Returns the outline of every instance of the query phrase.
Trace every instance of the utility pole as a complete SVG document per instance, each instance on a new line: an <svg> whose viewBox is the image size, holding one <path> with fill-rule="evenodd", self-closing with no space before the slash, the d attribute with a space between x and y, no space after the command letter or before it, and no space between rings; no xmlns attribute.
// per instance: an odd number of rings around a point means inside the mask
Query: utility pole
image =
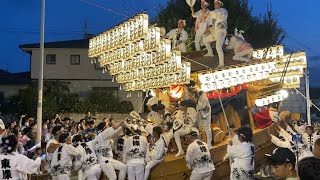
<svg viewBox="0 0 320 180"><path fill-rule="evenodd" d="M306 82L306 93L307 109L307 120L308 124L311 124L311 111L310 113L311 103L309 89L309 72L307 68L305 72Z"/></svg>
<svg viewBox="0 0 320 180"><path fill-rule="evenodd" d="M43 93L43 73L44 55L44 35L45 17L45 0L42 0L41 13L41 18L40 37L40 55L41 53L40 60L40 68L38 82L38 95L37 114L37 125L36 144L37 144L41 142L42 128L42 111Z"/></svg>

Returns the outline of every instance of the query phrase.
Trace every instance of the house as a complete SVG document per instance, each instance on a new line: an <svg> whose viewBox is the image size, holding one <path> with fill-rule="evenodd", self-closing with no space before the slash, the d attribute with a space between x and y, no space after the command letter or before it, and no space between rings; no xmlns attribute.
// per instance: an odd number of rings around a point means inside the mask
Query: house
<svg viewBox="0 0 320 180"><path fill-rule="evenodd" d="M123 91L119 89L119 84L113 81L111 76L107 73L103 73L103 71L98 64L92 64L88 56L89 39L80 39L78 40L74 40L51 42L45 42L43 76L44 80L56 80L70 83L69 87L72 93L76 93L83 97L87 95L90 90L97 88L112 90L116 96L126 101L131 101L136 111L138 111L142 104L142 96L138 97L138 92L133 92L130 98L127 98L127 92ZM30 62L31 80L36 80L39 78L40 64L40 43L34 44L23 44L18 47L30 55Z"/></svg>
<svg viewBox="0 0 320 180"><path fill-rule="evenodd" d="M0 70L0 102L4 100L6 98L8 98L14 95L18 95L20 90L26 88L30 82L30 72L11 73L3 70Z"/></svg>

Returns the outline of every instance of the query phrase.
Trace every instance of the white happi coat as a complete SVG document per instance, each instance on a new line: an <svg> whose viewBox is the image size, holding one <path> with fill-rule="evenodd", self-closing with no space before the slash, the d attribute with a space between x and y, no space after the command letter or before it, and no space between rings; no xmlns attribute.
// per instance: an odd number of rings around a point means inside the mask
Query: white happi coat
<svg viewBox="0 0 320 180"><path fill-rule="evenodd" d="M58 148L57 148L53 154L53 157L51 163L51 173L53 176L66 175L70 176L71 175L72 165L72 157L74 156L78 156L81 154L79 150L71 145L64 143Z"/></svg>
<svg viewBox="0 0 320 180"><path fill-rule="evenodd" d="M292 133L296 134L290 127L290 126L287 127L287 131L281 128L280 127L279 138L273 135L271 135L271 142L277 146L280 147L284 148L288 148L290 150L297 156L298 156L297 160L299 161L304 158L312 156L312 153L303 142L298 142L297 144L293 142L292 141ZM287 132L288 131L290 132ZM283 139L280 139L281 138Z"/></svg>
<svg viewBox="0 0 320 180"><path fill-rule="evenodd" d="M41 158L39 157L34 160L30 159L27 157L23 155L16 153L6 154L0 154L0 160L1 164L0 169L1 167L0 173L0 177L1 179L20 180L27 180L27 174L35 174L40 167L41 163Z"/></svg>
<svg viewBox="0 0 320 180"><path fill-rule="evenodd" d="M197 120L197 113L195 109L191 107L189 107L188 106L187 111L185 114L183 111L179 110L176 115L175 114L176 119L181 119L184 123L183 128L186 128L191 129L195 124Z"/></svg>
<svg viewBox="0 0 320 180"><path fill-rule="evenodd" d="M212 141L211 122L211 106L207 97L205 93L201 92L199 92L200 94L197 104L196 109L198 113L198 127L200 131L202 127L203 127L206 133L207 140L207 144L210 146L212 145Z"/></svg>
<svg viewBox="0 0 320 180"><path fill-rule="evenodd" d="M251 143L244 142L240 143L240 142L237 135L235 135L232 140L233 141L233 145L228 145L227 148L227 155L229 158L231 162L231 166L230 179L233 180L253 180L254 168L254 157L255 149L253 144Z"/></svg>
<svg viewBox="0 0 320 180"><path fill-rule="evenodd" d="M95 147L94 147L97 158L99 163L103 163L109 158L113 159L112 146L112 138L113 138L120 135L122 131L122 127L119 127L119 128L115 130L111 127L109 127L97 135L94 140L95 144Z"/></svg>
<svg viewBox="0 0 320 180"><path fill-rule="evenodd" d="M178 48L178 50L183 52L187 52L186 47L186 42L188 37L188 33L183 29L179 34L178 32L178 28L174 29L173 29L166 34L166 38L167 37L172 40L173 44L172 49L177 48Z"/></svg>
<svg viewBox="0 0 320 180"><path fill-rule="evenodd" d="M147 155L148 151L148 143L146 137L139 135L133 135L135 136L131 136L125 139L124 146L124 153L123 151L124 156L123 160L128 164L133 163L138 164L142 164L144 165Z"/></svg>
<svg viewBox="0 0 320 180"><path fill-rule="evenodd" d="M128 173L128 180L139 180L144 178L144 167L146 159L148 156L148 143L146 137L139 135L134 135L129 137L125 140L124 149L124 153L123 161L127 163Z"/></svg>
<svg viewBox="0 0 320 180"><path fill-rule="evenodd" d="M92 141L86 143L84 142L80 142L75 145L75 147L79 150L80 154L81 155L77 156L75 164L75 169L81 169L83 172L83 179L86 179L90 174L94 173L95 169L100 168L99 164L98 163L96 155L94 151L94 146Z"/></svg>
<svg viewBox="0 0 320 180"><path fill-rule="evenodd" d="M51 172L51 168L50 165L51 167L51 162L53 155L53 153L48 153L47 150L51 143L58 144L59 142L55 139L53 138L49 140L46 145L46 153L47 151L46 156L46 164L45 168L49 173Z"/></svg>
<svg viewBox="0 0 320 180"><path fill-rule="evenodd" d="M214 170L215 168L213 162L211 158L211 155L207 144L199 140L195 140L188 146L186 156L187 167L192 170L192 174L206 173Z"/></svg>
<svg viewBox="0 0 320 180"><path fill-rule="evenodd" d="M251 60L247 57L243 57L249 55L253 52L253 48L252 48L251 44L247 43L245 40L235 36L233 36L230 38L229 45L225 47L227 48L225 49L233 49L235 54L233 57L233 60L243 61L247 62Z"/></svg>
<svg viewBox="0 0 320 180"><path fill-rule="evenodd" d="M159 139L152 148L150 147L149 157L148 155L147 160L148 161L146 167L145 166L145 171L144 180L147 180L149 176L150 172L151 169L159 163L163 161L164 158L167 151L167 148L165 140L163 136L161 134Z"/></svg>
<svg viewBox="0 0 320 180"><path fill-rule="evenodd" d="M115 159L119 161L124 162L123 160L124 144L126 138L127 140L127 137L126 136L122 136L120 137L119 137L115 139L115 143L113 145L113 150L115 154L116 158Z"/></svg>
<svg viewBox="0 0 320 180"><path fill-rule="evenodd" d="M210 17L213 19L214 23L214 24L211 29L211 34L205 37L204 39L204 43L208 51L209 56L210 55L213 55L212 49L210 43L211 42L216 41L216 48L219 58L219 65L224 65L224 54L222 48L224 44L225 39L227 32L227 20L228 14L227 10L223 8L218 8L220 9L214 9L216 10L210 12Z"/></svg>
<svg viewBox="0 0 320 180"><path fill-rule="evenodd" d="M312 132L314 133L310 135L309 136L306 132L302 134L303 142L307 145L308 149L312 152L314 148L314 144L317 139L320 138L320 135L316 132Z"/></svg>
<svg viewBox="0 0 320 180"><path fill-rule="evenodd" d="M117 128L119 129L114 130L113 127L109 127L97 135L93 141L94 141L95 145L94 149L97 156L99 165L100 165L103 172L109 179L116 179L117 177L116 172L115 174L115 169L119 170L118 180L124 180L126 175L126 171L127 169L126 165L119 161L113 159L112 146L112 139L116 137L121 135L122 131L122 127Z"/></svg>
<svg viewBox="0 0 320 180"><path fill-rule="evenodd" d="M210 10L207 10L207 16L205 16L202 10L200 10L195 13L194 13L193 17L196 18L195 29L196 33L195 38L195 42L196 50L199 51L200 49L200 42L201 42L205 31L211 26L212 26L213 22L211 18L210 17Z"/></svg>

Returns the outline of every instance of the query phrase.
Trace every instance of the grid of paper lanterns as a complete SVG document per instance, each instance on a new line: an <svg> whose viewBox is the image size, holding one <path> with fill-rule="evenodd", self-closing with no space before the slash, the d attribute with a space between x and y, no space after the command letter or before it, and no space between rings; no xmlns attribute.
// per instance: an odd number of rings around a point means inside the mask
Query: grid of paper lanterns
<svg viewBox="0 0 320 180"><path fill-rule="evenodd" d="M89 45L89 57L98 60L99 65L103 68L103 72L109 70L110 75L115 76L116 81L119 83L123 83L123 89L127 91L141 90L146 89L168 87L174 84L188 84L190 81L190 71L191 73L190 63L184 62L181 61L181 51L175 51L171 52L171 41L160 37L160 28L153 26L148 27L148 15L143 13L137 15L116 27L90 40Z"/></svg>
<svg viewBox="0 0 320 180"><path fill-rule="evenodd" d="M274 68L275 63L273 62L265 62L267 63L256 64L245 66L229 69L219 70L212 73L205 74L199 75L199 79L202 85L201 86L202 90L206 92L215 90L219 89L228 88L232 86L236 86L236 85L250 82L254 81L268 78L269 75L275 67Z"/></svg>

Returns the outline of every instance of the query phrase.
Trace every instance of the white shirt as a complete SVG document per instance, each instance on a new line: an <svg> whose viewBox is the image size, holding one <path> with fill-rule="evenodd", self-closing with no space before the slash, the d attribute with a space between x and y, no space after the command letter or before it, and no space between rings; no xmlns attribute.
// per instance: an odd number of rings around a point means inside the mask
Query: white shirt
<svg viewBox="0 0 320 180"><path fill-rule="evenodd" d="M231 174L230 176L231 180L236 180L240 179L242 180L253 179L254 161L254 155L255 149L253 144L245 142L240 143L242 144L232 145L233 146L229 145L227 147L227 155L229 158L231 162Z"/></svg>
<svg viewBox="0 0 320 180"><path fill-rule="evenodd" d="M280 147L284 148L288 148L291 151L296 155L298 152L298 161L306 157L308 157L312 154L310 150L306 147L306 145L300 142L296 143L292 142L292 135L288 133L288 132L281 128L278 136L283 138L282 140L277 137L273 135L271 135L271 142L277 146ZM291 132L292 130L288 125L287 130L289 130ZM294 134L296 134L295 132Z"/></svg>
<svg viewBox="0 0 320 180"><path fill-rule="evenodd" d="M95 152L98 158L98 162L104 162L109 158L113 158L112 147L112 138L113 138L120 135L122 131L122 127L119 127L119 128L115 130L111 127L109 127L97 135L93 141L95 142L95 148L94 146Z"/></svg>
<svg viewBox="0 0 320 180"><path fill-rule="evenodd" d="M123 160L128 164L134 163L141 164L145 164L146 157L148 157L147 152L148 154L148 143L146 137L139 135L133 135L135 136L131 136L125 139L124 146L124 156Z"/></svg>
<svg viewBox="0 0 320 180"><path fill-rule="evenodd" d="M174 29L173 29L166 34L166 36L167 38L172 40L173 44L173 47L171 48L176 48L178 45L178 50L183 51L181 52L186 52L186 46L185 44L188 38L188 34L183 28L182 30L179 34L178 29L178 28ZM168 107L167 105L166 107Z"/></svg>
<svg viewBox="0 0 320 180"><path fill-rule="evenodd" d="M228 13L226 9L224 8L218 8L220 9L215 9L215 10L210 12L210 16L214 21L214 30L226 30L227 28L227 23Z"/></svg>
<svg viewBox="0 0 320 180"><path fill-rule="evenodd" d="M167 151L167 148L164 137L161 134L160 137L153 147L152 148L151 150L150 148L150 161L154 160L157 161L162 161L164 158Z"/></svg>
<svg viewBox="0 0 320 180"><path fill-rule="evenodd" d="M183 111L179 110L177 114L175 115L176 119L182 119L180 120L184 121L184 125L191 128L192 127L193 127L196 122L197 118L197 114L196 110L192 107L188 107L187 110L187 111L185 114Z"/></svg>
<svg viewBox="0 0 320 180"><path fill-rule="evenodd" d="M210 120L211 122L211 106L207 97L205 93L203 92L198 99L196 109L199 114L199 117L202 119Z"/></svg>
<svg viewBox="0 0 320 180"><path fill-rule="evenodd" d="M204 14L202 10L200 10L196 12L195 13L193 17L198 19L196 20L200 22L198 23L200 23L197 31L196 30L196 34L201 35L203 35L206 29L213 24L212 21L212 19L210 17L210 12L212 12L208 9L206 13L207 13L207 17L203 20L203 14ZM197 22L196 23L197 25Z"/></svg>
<svg viewBox="0 0 320 180"><path fill-rule="evenodd" d="M80 154L80 155L76 157L76 160L75 165L76 169L81 169L83 172L83 178L85 178L95 170L95 168L98 168L99 166L95 152L94 153L93 143L91 140L90 142L84 143L85 142L76 144L76 148L79 150Z"/></svg>
<svg viewBox="0 0 320 180"><path fill-rule="evenodd" d="M60 143L55 139L53 138L49 140L46 145L46 153L47 151L46 156L46 163L47 161L45 168L50 174L51 170L50 166L53 155L53 153L48 153L47 150L48 152L48 147L49 147L51 143L58 144Z"/></svg>
<svg viewBox="0 0 320 180"><path fill-rule="evenodd" d="M64 175L66 174L69 175L71 174L72 166L72 156L77 156L81 154L79 150L71 145L63 143L59 148L57 148L53 154L53 157L51 163L51 173L53 176Z"/></svg>
<svg viewBox="0 0 320 180"><path fill-rule="evenodd" d="M207 144L199 140L195 140L188 146L186 156L187 167L190 169L192 169L192 173L204 173L212 171L215 169L214 165L212 161L210 152Z"/></svg>
<svg viewBox="0 0 320 180"><path fill-rule="evenodd" d="M1 179L20 180L26 180L27 174L35 174L40 167L41 163L41 158L39 157L34 160L30 159L27 157L21 154L13 153L14 154L10 154L4 155L5 154L0 154L0 163L1 161L0 168L1 168L0 173L0 177Z"/></svg>

